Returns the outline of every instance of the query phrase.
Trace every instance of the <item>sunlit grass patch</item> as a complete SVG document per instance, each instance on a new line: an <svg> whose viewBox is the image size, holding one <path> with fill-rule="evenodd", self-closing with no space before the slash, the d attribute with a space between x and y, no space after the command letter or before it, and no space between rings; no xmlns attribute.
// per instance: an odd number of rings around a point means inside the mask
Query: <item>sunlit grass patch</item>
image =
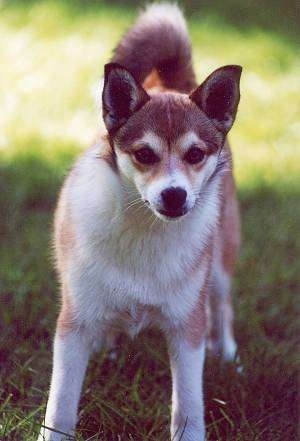
<svg viewBox="0 0 300 441"><path fill-rule="evenodd" d="M62 143L72 142L84 148L91 142L99 124L99 115L95 103L100 94L98 83L103 71L103 65L109 58L116 41L128 26L133 15L132 10L109 8L103 4L81 15L72 10L71 4L60 2L34 2L31 7L23 6L19 9L3 9L0 32L3 50L0 55L2 82L0 93L2 108L0 148L13 150L19 139L35 136L45 140L47 146L52 139L55 148L58 138ZM236 160L237 181L244 185L262 175L268 183L276 181L277 175L282 179L296 175L300 152L297 147L300 137L299 115L300 101L299 94L300 58L296 56L295 48L274 35L261 32L242 32L209 19L195 17L191 24L191 32L196 70L200 82L214 69L223 64L241 64L244 68L241 88L242 98L237 122L231 134Z"/></svg>
<svg viewBox="0 0 300 441"><path fill-rule="evenodd" d="M86 16L82 19L69 17L69 9L58 3L37 2L30 8L25 8L24 16L20 14L19 20L13 20L14 14L10 9L3 11L0 33L3 49L0 56L2 83L0 94L3 112L0 124L1 133L0 140L0 148L13 148L15 139L34 134L48 140L60 138L62 142L73 141L84 147L90 143L97 129L97 120L99 116L95 110L95 95L98 91L97 83L102 75L104 62L109 58L113 42L117 40L128 21L125 20L124 14L118 17L113 12L109 13L106 7L96 13ZM112 21L117 21L116 26L111 25Z"/></svg>

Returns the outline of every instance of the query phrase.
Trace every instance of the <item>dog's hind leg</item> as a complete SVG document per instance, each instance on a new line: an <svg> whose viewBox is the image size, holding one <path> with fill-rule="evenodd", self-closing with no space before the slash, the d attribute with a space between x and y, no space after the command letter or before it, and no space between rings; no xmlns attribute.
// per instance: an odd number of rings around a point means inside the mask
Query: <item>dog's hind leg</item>
<svg viewBox="0 0 300 441"><path fill-rule="evenodd" d="M227 173L224 177L223 182L224 199L220 221L220 229L219 234L216 238L213 258L212 277L212 283L210 295L209 309L210 325L210 334L208 340L208 346L215 355L220 355L224 359L229 361L235 358L237 347L234 337L233 326L233 310L231 293L232 283L236 260L239 252L240 238L240 232L238 207L235 195L235 189L232 175Z"/></svg>
<svg viewBox="0 0 300 441"><path fill-rule="evenodd" d="M237 349L237 345L235 341L233 327L233 310L231 292L231 277L222 267L218 266L214 268L213 279L213 283L210 295L210 329L208 341L208 346L214 355L221 356L224 360L229 361L233 360L235 357Z"/></svg>

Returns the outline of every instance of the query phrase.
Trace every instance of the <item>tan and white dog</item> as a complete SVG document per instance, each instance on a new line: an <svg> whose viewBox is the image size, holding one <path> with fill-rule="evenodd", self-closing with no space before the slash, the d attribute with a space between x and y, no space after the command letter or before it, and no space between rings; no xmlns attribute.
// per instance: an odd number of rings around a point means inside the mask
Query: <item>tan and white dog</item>
<svg viewBox="0 0 300 441"><path fill-rule="evenodd" d="M239 247L239 222L231 162L231 155L226 136L234 121L239 100L239 81L242 67L231 65L218 68L197 88L192 63L190 43L184 19L176 5L155 4L148 7L118 45L111 63L106 65L102 101L106 131L99 137L99 141L78 160L67 177L61 192L55 217L55 246L58 271L61 283L62 303L55 336L52 380L44 424L38 440L63 440L62 432L74 435L80 391L91 352L111 341L116 333L124 331L133 336L146 326L157 326L164 334L168 343L173 384L171 434L173 440L198 441L205 439L202 376L206 342L215 353L221 353L226 360L234 359L236 348L232 326L233 317L230 294L234 263Z"/></svg>

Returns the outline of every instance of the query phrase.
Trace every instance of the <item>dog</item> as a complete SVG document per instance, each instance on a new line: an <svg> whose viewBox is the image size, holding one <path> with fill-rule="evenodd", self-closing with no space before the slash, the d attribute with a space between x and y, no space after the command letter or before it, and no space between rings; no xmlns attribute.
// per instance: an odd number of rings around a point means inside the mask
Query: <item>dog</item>
<svg viewBox="0 0 300 441"><path fill-rule="evenodd" d="M233 313L231 299L231 282L240 241L238 208L232 169L231 153L226 137L234 122L240 97L239 84L242 68L234 64L215 69L201 85L197 85L192 63L191 47L184 17L176 5L163 3L148 6L116 47L112 60L105 67L102 103L105 131L100 134L95 144L82 155L70 171L61 190L55 216L55 241L56 264L60 282L62 302L55 335L52 379L44 423L38 440L60 441L74 435L79 397L89 357L93 351L113 342L119 332L124 331L133 337L147 326L156 326L161 330L167 341L172 377L171 439L175 441L204 441L205 433L202 377L206 346L226 360L234 360L237 347L233 332Z"/></svg>

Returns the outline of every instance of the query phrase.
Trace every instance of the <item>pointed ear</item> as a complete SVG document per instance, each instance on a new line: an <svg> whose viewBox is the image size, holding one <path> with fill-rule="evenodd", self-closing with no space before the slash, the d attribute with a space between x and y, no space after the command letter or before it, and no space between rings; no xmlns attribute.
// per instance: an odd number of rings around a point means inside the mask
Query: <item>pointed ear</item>
<svg viewBox="0 0 300 441"><path fill-rule="evenodd" d="M130 116L144 105L150 98L143 88L138 84L130 72L119 64L113 63L105 64L103 95L102 93L103 116L104 122L109 133L113 134L119 127L125 123Z"/></svg>
<svg viewBox="0 0 300 441"><path fill-rule="evenodd" d="M240 97L239 84L242 68L236 65L229 65L220 68L215 71L190 95L190 99L196 103L207 115L213 122L219 130L225 134L230 130L234 122Z"/></svg>

